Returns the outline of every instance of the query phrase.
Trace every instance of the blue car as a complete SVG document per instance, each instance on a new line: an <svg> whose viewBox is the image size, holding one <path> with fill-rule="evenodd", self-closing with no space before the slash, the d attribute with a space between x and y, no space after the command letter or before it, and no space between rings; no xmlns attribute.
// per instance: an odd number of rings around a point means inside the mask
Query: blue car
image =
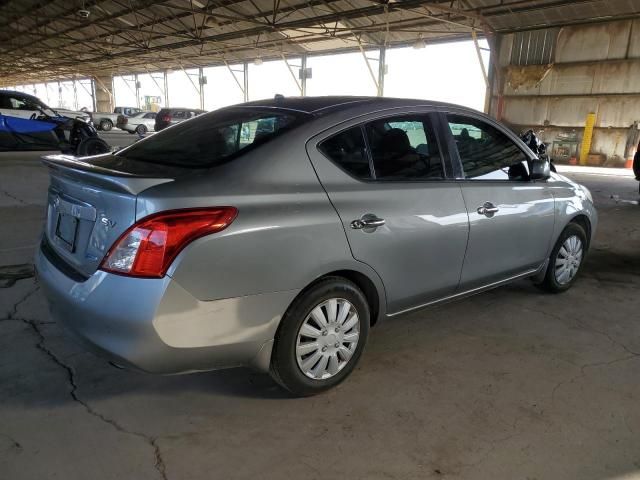
<svg viewBox="0 0 640 480"><path fill-rule="evenodd" d="M95 155L110 152L110 147L106 142L98 137L98 133L93 125L79 118L71 118L61 115L41 102L35 97L20 92L0 91L0 151L47 150L59 150L64 153L79 156ZM25 112L30 112L29 116L18 115ZM6 112L12 113L7 116Z"/></svg>

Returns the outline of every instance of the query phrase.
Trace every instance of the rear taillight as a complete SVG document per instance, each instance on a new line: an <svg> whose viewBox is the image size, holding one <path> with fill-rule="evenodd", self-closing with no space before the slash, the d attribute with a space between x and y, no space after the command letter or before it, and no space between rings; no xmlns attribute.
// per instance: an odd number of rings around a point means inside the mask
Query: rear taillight
<svg viewBox="0 0 640 480"><path fill-rule="evenodd" d="M161 121L166 122L170 122L171 120L171 116L168 114L166 114L161 117Z"/></svg>
<svg viewBox="0 0 640 480"><path fill-rule="evenodd" d="M102 262L100 269L110 272L129 276L155 278L162 278L171 264L180 251L191 242L201 237L221 231L231 224L237 215L237 209L233 207L215 207L167 211L151 215L142 219L127 230L113 245Z"/></svg>

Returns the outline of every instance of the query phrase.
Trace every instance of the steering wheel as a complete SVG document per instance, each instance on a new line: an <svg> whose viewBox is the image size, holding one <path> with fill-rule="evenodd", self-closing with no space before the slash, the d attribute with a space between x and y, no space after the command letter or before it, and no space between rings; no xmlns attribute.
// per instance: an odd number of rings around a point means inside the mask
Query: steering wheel
<svg viewBox="0 0 640 480"><path fill-rule="evenodd" d="M31 114L30 119L31 120L35 120L37 118L37 114L35 112Z"/></svg>

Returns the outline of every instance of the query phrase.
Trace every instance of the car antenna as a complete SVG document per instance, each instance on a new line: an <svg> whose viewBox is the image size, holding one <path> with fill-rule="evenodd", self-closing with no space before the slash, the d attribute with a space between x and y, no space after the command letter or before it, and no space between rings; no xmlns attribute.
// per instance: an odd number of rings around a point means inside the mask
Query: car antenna
<svg viewBox="0 0 640 480"><path fill-rule="evenodd" d="M285 96L281 94L276 94L275 93L274 100L279 101L281 101L285 99Z"/></svg>

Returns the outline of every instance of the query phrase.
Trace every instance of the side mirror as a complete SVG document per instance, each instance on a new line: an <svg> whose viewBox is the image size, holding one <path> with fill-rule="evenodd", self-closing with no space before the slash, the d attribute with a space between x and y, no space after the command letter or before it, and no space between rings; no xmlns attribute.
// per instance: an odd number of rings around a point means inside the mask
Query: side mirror
<svg viewBox="0 0 640 480"><path fill-rule="evenodd" d="M531 163L530 180L546 180L550 178L550 174L551 170L550 162L547 157L547 159L534 159Z"/></svg>

